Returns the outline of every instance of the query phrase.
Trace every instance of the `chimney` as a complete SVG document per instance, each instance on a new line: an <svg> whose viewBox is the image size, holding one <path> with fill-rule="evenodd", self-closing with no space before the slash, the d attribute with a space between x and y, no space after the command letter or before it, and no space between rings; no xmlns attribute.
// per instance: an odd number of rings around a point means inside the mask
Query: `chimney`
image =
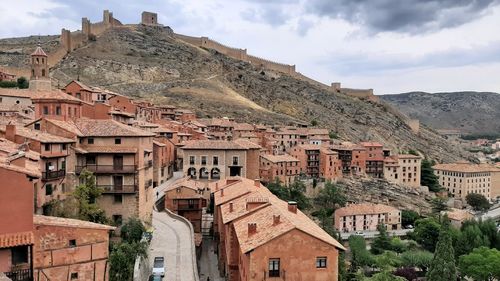
<svg viewBox="0 0 500 281"><path fill-rule="evenodd" d="M230 202L229 205L229 212L233 212L234 208L233 207L233 202Z"/></svg>
<svg viewBox="0 0 500 281"><path fill-rule="evenodd" d="M5 138L10 141L15 142L16 130L16 125L12 124L8 124L7 126L6 124L6 131Z"/></svg>
<svg viewBox="0 0 500 281"><path fill-rule="evenodd" d="M280 222L280 215L276 214L274 215L273 216L273 225L278 225Z"/></svg>
<svg viewBox="0 0 500 281"><path fill-rule="evenodd" d="M288 210L293 213L297 213L297 202L293 201L288 201Z"/></svg>
<svg viewBox="0 0 500 281"><path fill-rule="evenodd" d="M224 189L221 189L220 192L220 196L223 197L224 195Z"/></svg>
<svg viewBox="0 0 500 281"><path fill-rule="evenodd" d="M260 187L260 179L254 179L254 186L256 187Z"/></svg>
<svg viewBox="0 0 500 281"><path fill-rule="evenodd" d="M248 235L250 236L256 233L257 231L257 224L255 223L248 223Z"/></svg>

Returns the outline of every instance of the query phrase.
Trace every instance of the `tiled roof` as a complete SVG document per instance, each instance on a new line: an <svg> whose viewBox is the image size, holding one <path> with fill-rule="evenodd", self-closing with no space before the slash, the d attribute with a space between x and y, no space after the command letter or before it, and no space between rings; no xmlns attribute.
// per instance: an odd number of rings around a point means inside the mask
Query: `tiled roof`
<svg viewBox="0 0 500 281"><path fill-rule="evenodd" d="M354 215L373 214L378 214L392 212L396 212L399 210L388 205L369 203L363 203L359 204L354 204L335 210L335 216L350 216Z"/></svg>
<svg viewBox="0 0 500 281"><path fill-rule="evenodd" d="M307 130L307 134L310 135L329 135L329 133L328 129L316 128L311 128Z"/></svg>
<svg viewBox="0 0 500 281"><path fill-rule="evenodd" d="M459 163L443 164L438 164L432 167L436 170L442 170L456 172L466 172L464 173L471 172L492 172L492 171L496 172L500 170L492 165L484 164L477 164L467 163L457 162Z"/></svg>
<svg viewBox="0 0 500 281"><path fill-rule="evenodd" d="M71 139L66 138L40 131L20 126L16 126L16 135L18 135L27 139L30 139L38 141L44 143L72 143L76 141ZM5 134L6 129L6 125L0 125L0 132L4 132Z"/></svg>
<svg viewBox="0 0 500 281"><path fill-rule="evenodd" d="M31 231L28 231L24 232L18 232L14 233L0 234L0 248L8 248L16 246L30 245L34 243L34 239L33 232Z"/></svg>
<svg viewBox="0 0 500 281"><path fill-rule="evenodd" d="M173 190L179 187L184 187L197 191L205 188L205 184L199 181L194 180L189 177L183 177L173 182L165 191L168 191Z"/></svg>
<svg viewBox="0 0 500 281"><path fill-rule="evenodd" d="M189 150L199 149L208 150L237 150L258 149L261 147L249 141L243 139L239 139L234 141L214 140L194 140L185 142L182 149Z"/></svg>
<svg viewBox="0 0 500 281"><path fill-rule="evenodd" d="M120 136L125 137L154 136L155 134L141 129L132 127L113 120L101 120L87 119L83 118L72 121L82 134L84 136L105 137L109 137Z"/></svg>
<svg viewBox="0 0 500 281"><path fill-rule="evenodd" d="M2 151L6 153L7 154L11 154L16 153L21 150L22 144L21 145L8 140L4 138L0 138L0 151ZM33 160L38 161L40 158L40 154L37 152L32 150L26 151L22 150L27 158Z"/></svg>
<svg viewBox="0 0 500 281"><path fill-rule="evenodd" d="M153 141L153 144L157 146L163 147L167 145L165 144L157 141Z"/></svg>
<svg viewBox="0 0 500 281"><path fill-rule="evenodd" d="M360 145L366 147L382 147L384 146L380 143L376 142L360 142Z"/></svg>
<svg viewBox="0 0 500 281"><path fill-rule="evenodd" d="M82 100L79 99L65 93L60 90L53 90L49 91L30 91L30 95L32 100L34 101L41 100L54 100L70 102L77 103L82 103Z"/></svg>
<svg viewBox="0 0 500 281"><path fill-rule="evenodd" d="M320 150L321 148L321 146L320 145L310 144L303 144L296 146L305 150Z"/></svg>
<svg viewBox="0 0 500 281"><path fill-rule="evenodd" d="M273 196L267 188L259 188L253 190L253 191L220 206L220 210L222 215L222 220L224 224L226 224L238 218L255 211L255 210L269 206L271 204L269 201L269 196ZM247 202L257 201L254 199L258 199L260 206L256 207L252 209L247 208ZM231 211L230 203L232 203L233 210Z"/></svg>
<svg viewBox="0 0 500 281"><path fill-rule="evenodd" d="M131 147L111 146L85 146L87 147L82 147L80 151L82 153L129 153L133 154L137 153L138 149L135 147Z"/></svg>
<svg viewBox="0 0 500 281"><path fill-rule="evenodd" d="M70 122L53 119L51 119L45 118L46 121L55 125L67 131L76 135L77 136L83 136L83 134L78 128L75 124L74 122Z"/></svg>
<svg viewBox="0 0 500 281"><path fill-rule="evenodd" d="M49 216L37 215L33 215L33 223L36 225L52 226L69 227L78 228L93 229L110 230L114 230L117 228L112 226L101 224L80 220L65 218Z"/></svg>
<svg viewBox="0 0 500 281"><path fill-rule="evenodd" d="M30 161L26 161L24 167L19 166L11 163L5 158L1 157L0 160L0 168L3 168L12 171L25 174L26 175L36 178L40 178L41 177L41 173L37 164L36 166L36 162Z"/></svg>
<svg viewBox="0 0 500 281"><path fill-rule="evenodd" d="M43 56L47 57L47 55L41 47L40 44L31 55L32 56Z"/></svg>
<svg viewBox="0 0 500 281"><path fill-rule="evenodd" d="M253 180L248 179L240 177L235 177L233 178L226 178L225 180L221 180L211 185L212 192L214 193L214 199L215 205L220 205L246 194L256 190L258 187L255 186ZM215 184L219 184L221 188L219 190L215 190ZM235 181L229 184L226 184L227 181Z"/></svg>
<svg viewBox="0 0 500 281"><path fill-rule="evenodd" d="M254 126L248 123L235 123L234 126L233 130L236 131L255 131Z"/></svg>
<svg viewBox="0 0 500 281"><path fill-rule="evenodd" d="M206 125L206 126L223 127L232 127L234 126L234 122L224 118L213 118L209 119L198 119L198 121Z"/></svg>
<svg viewBox="0 0 500 281"><path fill-rule="evenodd" d="M296 158L288 154L278 155L264 154L260 156L269 161L274 163L285 162L297 162L300 161Z"/></svg>
<svg viewBox="0 0 500 281"><path fill-rule="evenodd" d="M0 96L18 97L23 98L31 98L31 95L29 90L23 89L16 89L4 88L0 88Z"/></svg>
<svg viewBox="0 0 500 281"><path fill-rule="evenodd" d="M90 92L99 92L95 90L94 90L90 87L77 80L74 80L72 81L66 85L64 89L69 85L69 84L74 83L81 87L81 88Z"/></svg>
<svg viewBox="0 0 500 281"><path fill-rule="evenodd" d="M397 157L399 159L422 159L422 157L420 156L409 154L398 154Z"/></svg>

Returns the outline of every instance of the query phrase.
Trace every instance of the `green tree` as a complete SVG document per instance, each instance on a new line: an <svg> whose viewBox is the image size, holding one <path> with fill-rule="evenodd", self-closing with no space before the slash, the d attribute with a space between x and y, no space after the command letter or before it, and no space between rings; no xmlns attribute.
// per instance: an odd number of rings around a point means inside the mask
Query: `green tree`
<svg viewBox="0 0 500 281"><path fill-rule="evenodd" d="M433 161L431 161L427 159L423 159L421 165L421 185L426 186L428 187L430 191L437 192L441 190L441 186L439 184L438 178L436 174L434 173L434 169L431 167L436 163Z"/></svg>
<svg viewBox="0 0 500 281"><path fill-rule="evenodd" d="M316 126L318 125L318 121L314 119L314 120L311 121L311 126L315 127Z"/></svg>
<svg viewBox="0 0 500 281"><path fill-rule="evenodd" d="M347 198L343 189L339 187L330 181L326 181L324 188L318 193L318 195L313 199L317 206L324 208L329 215L333 214L337 208L345 206L346 202L347 202Z"/></svg>
<svg viewBox="0 0 500 281"><path fill-rule="evenodd" d="M128 220L121 228L121 236L123 240L130 243L134 242L138 242L142 239L142 235L145 231L146 230L143 224L139 219L135 217L132 217L128 219Z"/></svg>
<svg viewBox="0 0 500 281"><path fill-rule="evenodd" d="M436 246L436 250L428 272L426 276L427 280L438 281L445 281L456 280L457 276L456 268L455 264L454 251L452 243L452 238L450 234L449 228L449 224L447 216L445 216L445 219L439 235L439 239Z"/></svg>
<svg viewBox="0 0 500 281"><path fill-rule="evenodd" d="M385 251L385 252L379 255L375 255L374 258L376 267L383 271L386 270L391 271L398 267L402 266L402 261L400 257L394 252L390 251Z"/></svg>
<svg viewBox="0 0 500 281"><path fill-rule="evenodd" d="M469 193L466 197L466 202L476 211L486 211L490 208L490 204L488 200L484 195L476 193Z"/></svg>
<svg viewBox="0 0 500 281"><path fill-rule="evenodd" d="M19 77L17 80L17 84L18 88L23 89L27 89L29 86L29 81L24 77Z"/></svg>
<svg viewBox="0 0 500 281"><path fill-rule="evenodd" d="M402 210L401 215L402 226L414 225L416 220L420 217L418 213L412 210Z"/></svg>
<svg viewBox="0 0 500 281"><path fill-rule="evenodd" d="M455 245L455 251L457 257L471 253L474 248L478 248L482 246L489 246L489 240L487 236L483 235L478 225L468 225L459 232L456 244Z"/></svg>
<svg viewBox="0 0 500 281"><path fill-rule="evenodd" d="M386 227L383 223L379 223L377 226L377 231L379 231L379 235L373 240L371 247L371 253L376 255L384 253L384 251L389 250L391 250L391 241L389 237L387 232Z"/></svg>
<svg viewBox="0 0 500 281"><path fill-rule="evenodd" d="M405 278L393 275L390 271L382 271L382 272L374 274L372 277L368 278L364 278L363 281L406 281L406 279Z"/></svg>
<svg viewBox="0 0 500 281"><path fill-rule="evenodd" d="M123 242L118 244L112 245L109 258L110 268L109 275L110 281L127 281L132 280L135 260L138 256L143 257L147 257L147 244L142 242L133 242L131 243Z"/></svg>
<svg viewBox="0 0 500 281"><path fill-rule="evenodd" d="M425 219L420 219L415 222L415 227L414 231L411 235L414 239L416 241L425 249L429 251L434 252L435 248L438 238L440 232L441 226L438 221L434 218L423 218Z"/></svg>
<svg viewBox="0 0 500 281"><path fill-rule="evenodd" d="M408 267L412 267L419 268L425 273L427 272L433 259L433 255L431 252L420 250L416 250L418 251L411 251L405 252L401 254L401 258L403 266Z"/></svg>
<svg viewBox="0 0 500 281"><path fill-rule="evenodd" d="M473 250L472 253L460 257L459 262L459 268L461 274L470 278L477 281L487 281L500 280L500 252L496 249L489 249L486 247L481 247Z"/></svg>
<svg viewBox="0 0 500 281"><path fill-rule="evenodd" d="M302 181L296 181L287 187L287 186L282 185L281 181L277 177L274 182L268 184L268 190L279 198L285 201L293 201L297 202L298 209L305 210L310 209L311 205L309 198L305 196L306 186Z"/></svg>
<svg viewBox="0 0 500 281"><path fill-rule="evenodd" d="M361 236L357 235L351 235L348 240L351 253L351 265L350 272L357 272L360 267L369 266L374 265L374 260L371 254L367 251L365 239Z"/></svg>
<svg viewBox="0 0 500 281"><path fill-rule="evenodd" d="M445 199L441 197L436 197L431 200L432 213L437 216L440 217L441 212L448 210L448 207L446 203L446 199Z"/></svg>
<svg viewBox="0 0 500 281"><path fill-rule="evenodd" d="M404 240L403 242L399 237L393 237L390 241L390 246L391 250L397 253L402 253L408 250L407 242L406 244Z"/></svg>
<svg viewBox="0 0 500 281"><path fill-rule="evenodd" d="M97 199L102 195L102 189L96 186L95 177L90 171L84 170L80 175L79 179L82 184L78 185L73 193L73 197L77 200L79 219L93 222L98 223L108 223L105 213L97 204Z"/></svg>
<svg viewBox="0 0 500 281"><path fill-rule="evenodd" d="M329 138L332 139L338 139L339 137L337 133L333 131L330 131L329 134Z"/></svg>

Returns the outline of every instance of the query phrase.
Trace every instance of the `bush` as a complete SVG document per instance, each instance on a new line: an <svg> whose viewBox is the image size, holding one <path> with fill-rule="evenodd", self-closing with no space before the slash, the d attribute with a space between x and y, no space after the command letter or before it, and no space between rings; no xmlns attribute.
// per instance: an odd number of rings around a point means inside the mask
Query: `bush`
<svg viewBox="0 0 500 281"><path fill-rule="evenodd" d="M124 241L131 243L135 242L139 242L141 240L143 232L145 232L145 228L141 221L137 218L129 218L127 222L121 227L121 236Z"/></svg>
<svg viewBox="0 0 500 281"><path fill-rule="evenodd" d="M414 211L410 210L402 210L401 215L402 225L405 226L412 225L414 226L416 220L420 217L418 213Z"/></svg>
<svg viewBox="0 0 500 281"><path fill-rule="evenodd" d="M133 242L131 243L123 242L122 243L111 245L111 249L109 257L110 268L109 273L109 281L115 281L132 280L135 260L138 256L147 257L147 244L142 242L137 243Z"/></svg>
<svg viewBox="0 0 500 281"><path fill-rule="evenodd" d="M402 277L409 281L417 280L418 276L414 268L410 267L401 267L403 268L398 268L393 274L396 276Z"/></svg>
<svg viewBox="0 0 500 281"><path fill-rule="evenodd" d="M16 88L18 85L16 81L0 81L0 88Z"/></svg>
<svg viewBox="0 0 500 281"><path fill-rule="evenodd" d="M24 89L29 88L29 81L24 77L19 77L17 80L17 84L20 89Z"/></svg>

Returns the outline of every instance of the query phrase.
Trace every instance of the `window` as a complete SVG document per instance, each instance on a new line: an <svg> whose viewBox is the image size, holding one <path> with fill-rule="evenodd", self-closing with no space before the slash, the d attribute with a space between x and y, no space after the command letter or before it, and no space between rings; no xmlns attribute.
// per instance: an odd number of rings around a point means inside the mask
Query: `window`
<svg viewBox="0 0 500 281"><path fill-rule="evenodd" d="M115 138L115 144L121 144L121 138Z"/></svg>
<svg viewBox="0 0 500 281"><path fill-rule="evenodd" d="M189 160L190 165L194 165L195 163L195 156L191 156L190 155Z"/></svg>
<svg viewBox="0 0 500 281"><path fill-rule="evenodd" d="M45 77L45 69L42 69L42 77Z"/></svg>
<svg viewBox="0 0 500 281"><path fill-rule="evenodd" d="M48 196L52 195L53 192L53 188L52 184L46 184L45 189L45 195Z"/></svg>
<svg viewBox="0 0 500 281"><path fill-rule="evenodd" d="M28 263L28 246L19 246L11 248L12 260L12 264L15 265L19 264Z"/></svg>
<svg viewBox="0 0 500 281"><path fill-rule="evenodd" d="M61 115L61 108L62 107L58 106L56 108L56 115Z"/></svg>
<svg viewBox="0 0 500 281"><path fill-rule="evenodd" d="M65 144L61 144L61 150L63 150L63 151L67 149L67 145Z"/></svg>
<svg viewBox="0 0 500 281"><path fill-rule="evenodd" d="M96 156L92 155L87 155L86 158L86 164L88 164L95 165L96 163Z"/></svg>
<svg viewBox="0 0 500 281"><path fill-rule="evenodd" d="M234 165L238 165L238 161L239 163L238 159L239 161L238 156L233 156L233 159L232 164Z"/></svg>
<svg viewBox="0 0 500 281"><path fill-rule="evenodd" d="M70 239L69 242L69 247L76 247L76 239Z"/></svg>
<svg viewBox="0 0 500 281"><path fill-rule="evenodd" d="M36 130L40 130L41 128L41 127L40 123L35 123L34 126L35 131Z"/></svg>
<svg viewBox="0 0 500 281"><path fill-rule="evenodd" d="M114 195L114 203L120 203L121 205L122 201L122 195Z"/></svg>
<svg viewBox="0 0 500 281"><path fill-rule="evenodd" d="M81 94L80 93L76 93L76 98L81 99Z"/></svg>
<svg viewBox="0 0 500 281"><path fill-rule="evenodd" d="M49 111L48 106L44 106L43 109L43 113L44 115L48 115L49 113Z"/></svg>
<svg viewBox="0 0 500 281"><path fill-rule="evenodd" d="M89 143L87 144L94 144L94 139L92 138L88 138L87 142Z"/></svg>
<svg viewBox="0 0 500 281"><path fill-rule="evenodd" d="M50 144L44 144L44 150L46 151L50 151Z"/></svg>
<svg viewBox="0 0 500 281"><path fill-rule="evenodd" d="M317 257L316 260L316 268L326 268L327 266L327 257Z"/></svg>
<svg viewBox="0 0 500 281"><path fill-rule="evenodd" d="M113 215L112 217L113 221L115 224L116 225L121 225L122 223L122 215Z"/></svg>
<svg viewBox="0 0 500 281"><path fill-rule="evenodd" d="M280 259L272 258L274 259L269 259L269 277L280 277Z"/></svg>
<svg viewBox="0 0 500 281"><path fill-rule="evenodd" d="M213 165L218 165L218 156L214 156L213 159Z"/></svg>
<svg viewBox="0 0 500 281"><path fill-rule="evenodd" d="M71 275L70 279L71 278L73 280L79 279L78 278L78 273L76 272L72 272Z"/></svg>
<svg viewBox="0 0 500 281"><path fill-rule="evenodd" d="M201 156L201 165L206 165L207 163L207 156Z"/></svg>

